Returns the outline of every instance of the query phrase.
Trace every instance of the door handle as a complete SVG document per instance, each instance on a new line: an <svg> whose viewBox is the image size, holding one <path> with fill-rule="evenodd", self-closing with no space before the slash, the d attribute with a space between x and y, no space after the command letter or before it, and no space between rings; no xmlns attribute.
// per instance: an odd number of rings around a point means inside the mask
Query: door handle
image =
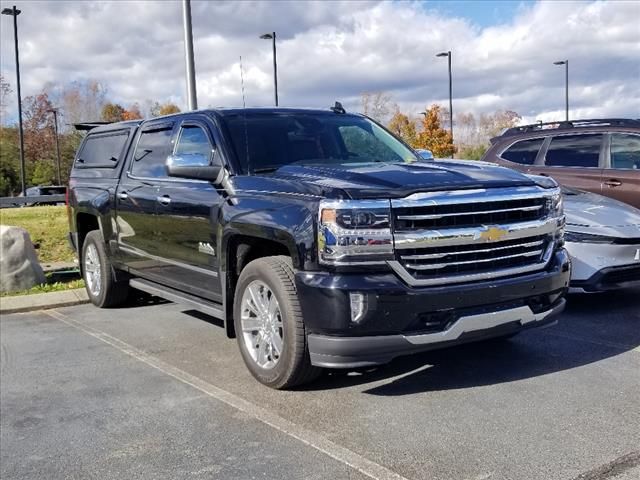
<svg viewBox="0 0 640 480"><path fill-rule="evenodd" d="M614 179L610 179L604 182L606 186L611 187L616 187L622 185L622 184L623 183L618 180Z"/></svg>
<svg viewBox="0 0 640 480"><path fill-rule="evenodd" d="M157 199L158 202L163 205L168 205L171 203L171 199L168 195L164 195L162 196L158 196Z"/></svg>
<svg viewBox="0 0 640 480"><path fill-rule="evenodd" d="M128 193L123 191L118 193L117 196L120 200L124 200L128 199Z"/></svg>

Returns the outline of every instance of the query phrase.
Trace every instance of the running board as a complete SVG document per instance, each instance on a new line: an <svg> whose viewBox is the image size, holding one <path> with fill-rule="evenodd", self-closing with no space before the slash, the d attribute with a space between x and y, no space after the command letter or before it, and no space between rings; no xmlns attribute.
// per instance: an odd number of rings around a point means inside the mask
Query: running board
<svg viewBox="0 0 640 480"><path fill-rule="evenodd" d="M185 305L209 315L224 320L224 313L222 305L182 292L170 288L147 280L136 278L129 281L131 287L176 303Z"/></svg>

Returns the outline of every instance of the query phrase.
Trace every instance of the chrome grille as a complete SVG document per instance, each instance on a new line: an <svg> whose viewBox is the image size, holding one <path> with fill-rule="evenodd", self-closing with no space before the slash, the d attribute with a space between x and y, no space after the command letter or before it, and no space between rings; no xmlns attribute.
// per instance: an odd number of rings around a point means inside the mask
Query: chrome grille
<svg viewBox="0 0 640 480"><path fill-rule="evenodd" d="M404 281L413 285L424 286L477 281L527 273L543 269L550 259L556 244L555 240L560 220L550 215L551 198L558 190L546 190L536 187L520 187L508 189L482 190L425 193L391 201L393 224L394 243L396 260L388 263Z"/></svg>
<svg viewBox="0 0 640 480"><path fill-rule="evenodd" d="M408 231L418 229L461 227L520 222L542 218L547 214L547 203L545 198L528 198L493 202L482 202L467 204L424 205L394 209L394 227L396 231Z"/></svg>
<svg viewBox="0 0 640 480"><path fill-rule="evenodd" d="M457 275L484 272L502 268L526 265L540 262L551 240L544 236L524 238L489 244L453 246L402 250L398 256L401 264L417 278L428 278L446 275Z"/></svg>

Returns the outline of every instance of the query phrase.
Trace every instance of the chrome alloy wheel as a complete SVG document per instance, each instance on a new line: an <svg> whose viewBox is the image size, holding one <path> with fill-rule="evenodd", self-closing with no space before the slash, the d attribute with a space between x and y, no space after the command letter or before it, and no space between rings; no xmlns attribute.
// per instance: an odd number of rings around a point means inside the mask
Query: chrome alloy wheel
<svg viewBox="0 0 640 480"><path fill-rule="evenodd" d="M83 267L86 284L92 296L97 297L100 295L101 289L101 267L98 253L95 245L89 244L86 249L84 259L84 263Z"/></svg>
<svg viewBox="0 0 640 480"><path fill-rule="evenodd" d="M255 364L264 369L273 369L280 359L283 347L283 326L281 310L274 294L265 283L259 280L255 280L248 285L243 293L241 304L241 323L243 339L245 347Z"/></svg>

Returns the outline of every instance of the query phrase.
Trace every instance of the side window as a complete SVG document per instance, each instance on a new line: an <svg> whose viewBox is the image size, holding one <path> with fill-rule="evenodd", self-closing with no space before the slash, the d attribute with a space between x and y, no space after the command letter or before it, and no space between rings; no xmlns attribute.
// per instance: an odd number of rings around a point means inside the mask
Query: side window
<svg viewBox="0 0 640 480"><path fill-rule="evenodd" d="M205 131L201 127L193 125L182 126L178 139L177 144L174 151L174 155L178 155L186 159L191 159L193 165L209 165L213 151L213 147Z"/></svg>
<svg viewBox="0 0 640 480"><path fill-rule="evenodd" d="M537 155L544 141L544 138L537 138L535 139L531 139L519 141L514 144L501 154L501 158L516 163L526 165L533 165Z"/></svg>
<svg viewBox="0 0 640 480"><path fill-rule="evenodd" d="M603 135L601 134L584 134L580 135L569 135L553 137L546 155L546 166L552 166L583 167L598 167L599 163L599 157Z"/></svg>
<svg viewBox="0 0 640 480"><path fill-rule="evenodd" d="M618 169L640 169L640 135L628 134L612 134L611 139L610 155L611 157L611 168Z"/></svg>
<svg viewBox="0 0 640 480"><path fill-rule="evenodd" d="M102 167L111 168L115 167L118 163L128 137L129 131L124 131L110 134L94 135L89 135L77 157L76 164L77 167Z"/></svg>
<svg viewBox="0 0 640 480"><path fill-rule="evenodd" d="M170 144L172 129L169 125L162 128L142 131L134 154L131 172L134 176L150 178L156 178L167 177L166 172L165 163L170 151Z"/></svg>

